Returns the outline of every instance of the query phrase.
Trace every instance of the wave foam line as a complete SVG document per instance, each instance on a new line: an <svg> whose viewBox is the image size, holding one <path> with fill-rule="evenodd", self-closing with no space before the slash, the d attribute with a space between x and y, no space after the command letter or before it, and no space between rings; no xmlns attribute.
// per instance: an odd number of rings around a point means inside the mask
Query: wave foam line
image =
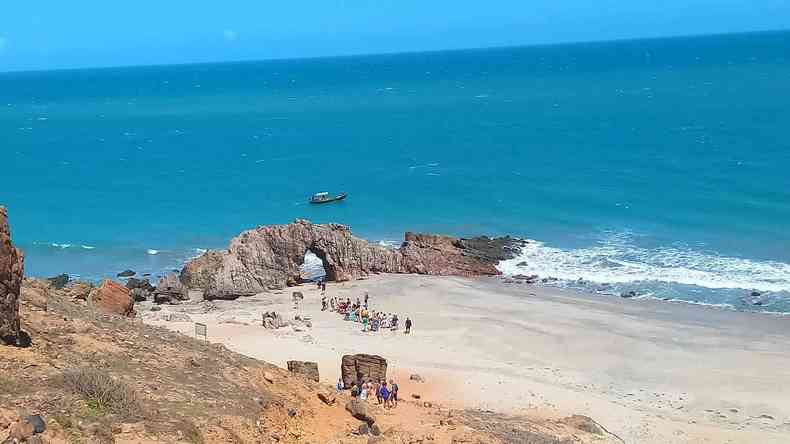
<svg viewBox="0 0 790 444"><path fill-rule="evenodd" d="M503 274L512 276L518 274L552 277L568 281L581 280L601 284L623 284L641 282L658 282L690 285L714 289L740 289L770 292L790 291L790 264L773 261L760 261L716 255L688 249L670 248L645 249L633 245L626 240L628 236L617 235L603 241L597 247L567 250L547 246L541 242L532 241L523 247L519 255L515 258L501 262L498 267Z"/></svg>

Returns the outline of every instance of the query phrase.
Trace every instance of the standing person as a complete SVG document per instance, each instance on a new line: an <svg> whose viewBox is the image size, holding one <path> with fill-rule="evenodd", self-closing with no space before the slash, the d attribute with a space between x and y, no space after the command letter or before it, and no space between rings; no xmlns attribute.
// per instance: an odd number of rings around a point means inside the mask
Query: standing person
<svg viewBox="0 0 790 444"><path fill-rule="evenodd" d="M377 380L376 384L375 382L375 387L377 402L380 405L382 403L381 392L380 394L381 385L380 381Z"/></svg>
<svg viewBox="0 0 790 444"><path fill-rule="evenodd" d="M322 295L326 293L326 280L322 280L321 283L321 287Z"/></svg>
<svg viewBox="0 0 790 444"><path fill-rule="evenodd" d="M399 388L397 384L392 379L388 382L390 382L390 401L391 407L397 407L398 399L398 390Z"/></svg>
<svg viewBox="0 0 790 444"><path fill-rule="evenodd" d="M366 382L362 384L362 388L361 389L359 398L364 401L367 401L368 395L368 386L367 382Z"/></svg>
<svg viewBox="0 0 790 444"><path fill-rule="evenodd" d="M342 378L339 378L338 382L337 383L336 388L338 392L342 392L344 388L344 383Z"/></svg>
<svg viewBox="0 0 790 444"><path fill-rule="evenodd" d="M327 309L327 301L325 296L322 296L321 302L322 304L322 311L326 311Z"/></svg>
<svg viewBox="0 0 790 444"><path fill-rule="evenodd" d="M389 400L390 394L389 390L388 390L386 381L383 381L380 390L380 395L384 403L384 408L387 409L389 404Z"/></svg>
<svg viewBox="0 0 790 444"><path fill-rule="evenodd" d="M407 316L405 323L405 334L410 334L410 331L412 326L412 322L410 318L408 317Z"/></svg>
<svg viewBox="0 0 790 444"><path fill-rule="evenodd" d="M368 307L368 304L369 296L367 292L365 292L364 301L365 307Z"/></svg>

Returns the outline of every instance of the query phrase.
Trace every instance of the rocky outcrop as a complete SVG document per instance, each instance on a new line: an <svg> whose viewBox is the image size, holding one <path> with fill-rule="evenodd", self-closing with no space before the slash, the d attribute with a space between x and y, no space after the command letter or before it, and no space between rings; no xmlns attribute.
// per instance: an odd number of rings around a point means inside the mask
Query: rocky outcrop
<svg viewBox="0 0 790 444"><path fill-rule="evenodd" d="M170 304L189 299L188 290L180 281L178 274L170 273L160 279L153 293L155 302L159 304L167 303Z"/></svg>
<svg viewBox="0 0 790 444"><path fill-rule="evenodd" d="M20 335L19 304L20 287L23 278L24 260L23 253L11 244L11 235L7 217L7 209L0 206L0 342L11 343L17 343Z"/></svg>
<svg viewBox="0 0 790 444"><path fill-rule="evenodd" d="M70 280L70 276L67 274L61 274L47 279L52 288L57 289L62 289L68 284Z"/></svg>
<svg viewBox="0 0 790 444"><path fill-rule="evenodd" d="M387 360L379 356L364 354L358 354L354 355L343 355L341 363L341 376L345 387L350 387L354 384L359 384L362 382L371 380L378 382L386 380L387 376Z"/></svg>
<svg viewBox="0 0 790 444"><path fill-rule="evenodd" d="M88 300L91 306L102 313L124 316L129 316L133 315L133 301L130 294L130 290L121 284L108 279L103 281L101 286L91 291Z"/></svg>
<svg viewBox="0 0 790 444"><path fill-rule="evenodd" d="M287 367L290 372L296 374L301 375L307 378L316 382L320 381L318 366L316 362L300 361L287 361Z"/></svg>
<svg viewBox="0 0 790 444"><path fill-rule="evenodd" d="M300 282L300 269L306 252L312 252L322 260L327 279L331 281L347 281L378 273L413 273L439 275L476 276L500 274L496 268L497 261L514 256L519 241L509 238L491 239L487 238L461 239L445 236L407 233L401 248L395 249L370 243L353 235L347 226L336 224L313 224L308 221L298 220L291 224L266 226L243 232L232 240L227 251L210 251L186 264L181 273L181 281L189 288L203 289L205 299L233 299L269 290L280 289Z"/></svg>

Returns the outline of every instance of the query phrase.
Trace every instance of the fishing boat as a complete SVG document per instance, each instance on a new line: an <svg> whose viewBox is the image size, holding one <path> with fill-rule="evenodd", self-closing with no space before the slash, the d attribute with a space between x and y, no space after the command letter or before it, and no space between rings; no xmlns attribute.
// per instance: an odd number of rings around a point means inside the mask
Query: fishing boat
<svg viewBox="0 0 790 444"><path fill-rule="evenodd" d="M341 193L335 196L330 196L328 192L315 193L311 198L309 202L312 204L320 204L334 202L343 200L347 197L347 193Z"/></svg>

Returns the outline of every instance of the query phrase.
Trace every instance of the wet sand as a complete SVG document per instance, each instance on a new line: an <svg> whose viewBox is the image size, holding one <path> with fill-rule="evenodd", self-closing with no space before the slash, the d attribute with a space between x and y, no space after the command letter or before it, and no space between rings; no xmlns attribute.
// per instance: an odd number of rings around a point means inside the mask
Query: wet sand
<svg viewBox="0 0 790 444"><path fill-rule="evenodd" d="M470 279L418 276L388 275L343 284L329 284L328 296L356 299L369 292L371 308L414 319L413 335L396 332L364 333L360 324L343 321L339 314L320 311L320 292L310 286L233 301L197 302L168 307L164 311L187 311L193 321L207 323L209 340L226 344L230 349L283 366L290 359L318 361L322 379L330 385L338 379L342 354L369 353L385 356L402 389L402 398L418 392L425 399L459 408L480 408L545 418L585 413L630 443L790 443L790 318L762 314L742 313L684 304L590 295L550 288L506 284L498 279ZM312 328L267 330L259 325L263 311L275 311L291 319L297 313L311 318ZM193 335L193 323L159 321L142 307L145 320ZM306 299L295 309L290 297L293 290L303 291ZM407 380L410 373L419 373L428 382L420 384Z"/></svg>

